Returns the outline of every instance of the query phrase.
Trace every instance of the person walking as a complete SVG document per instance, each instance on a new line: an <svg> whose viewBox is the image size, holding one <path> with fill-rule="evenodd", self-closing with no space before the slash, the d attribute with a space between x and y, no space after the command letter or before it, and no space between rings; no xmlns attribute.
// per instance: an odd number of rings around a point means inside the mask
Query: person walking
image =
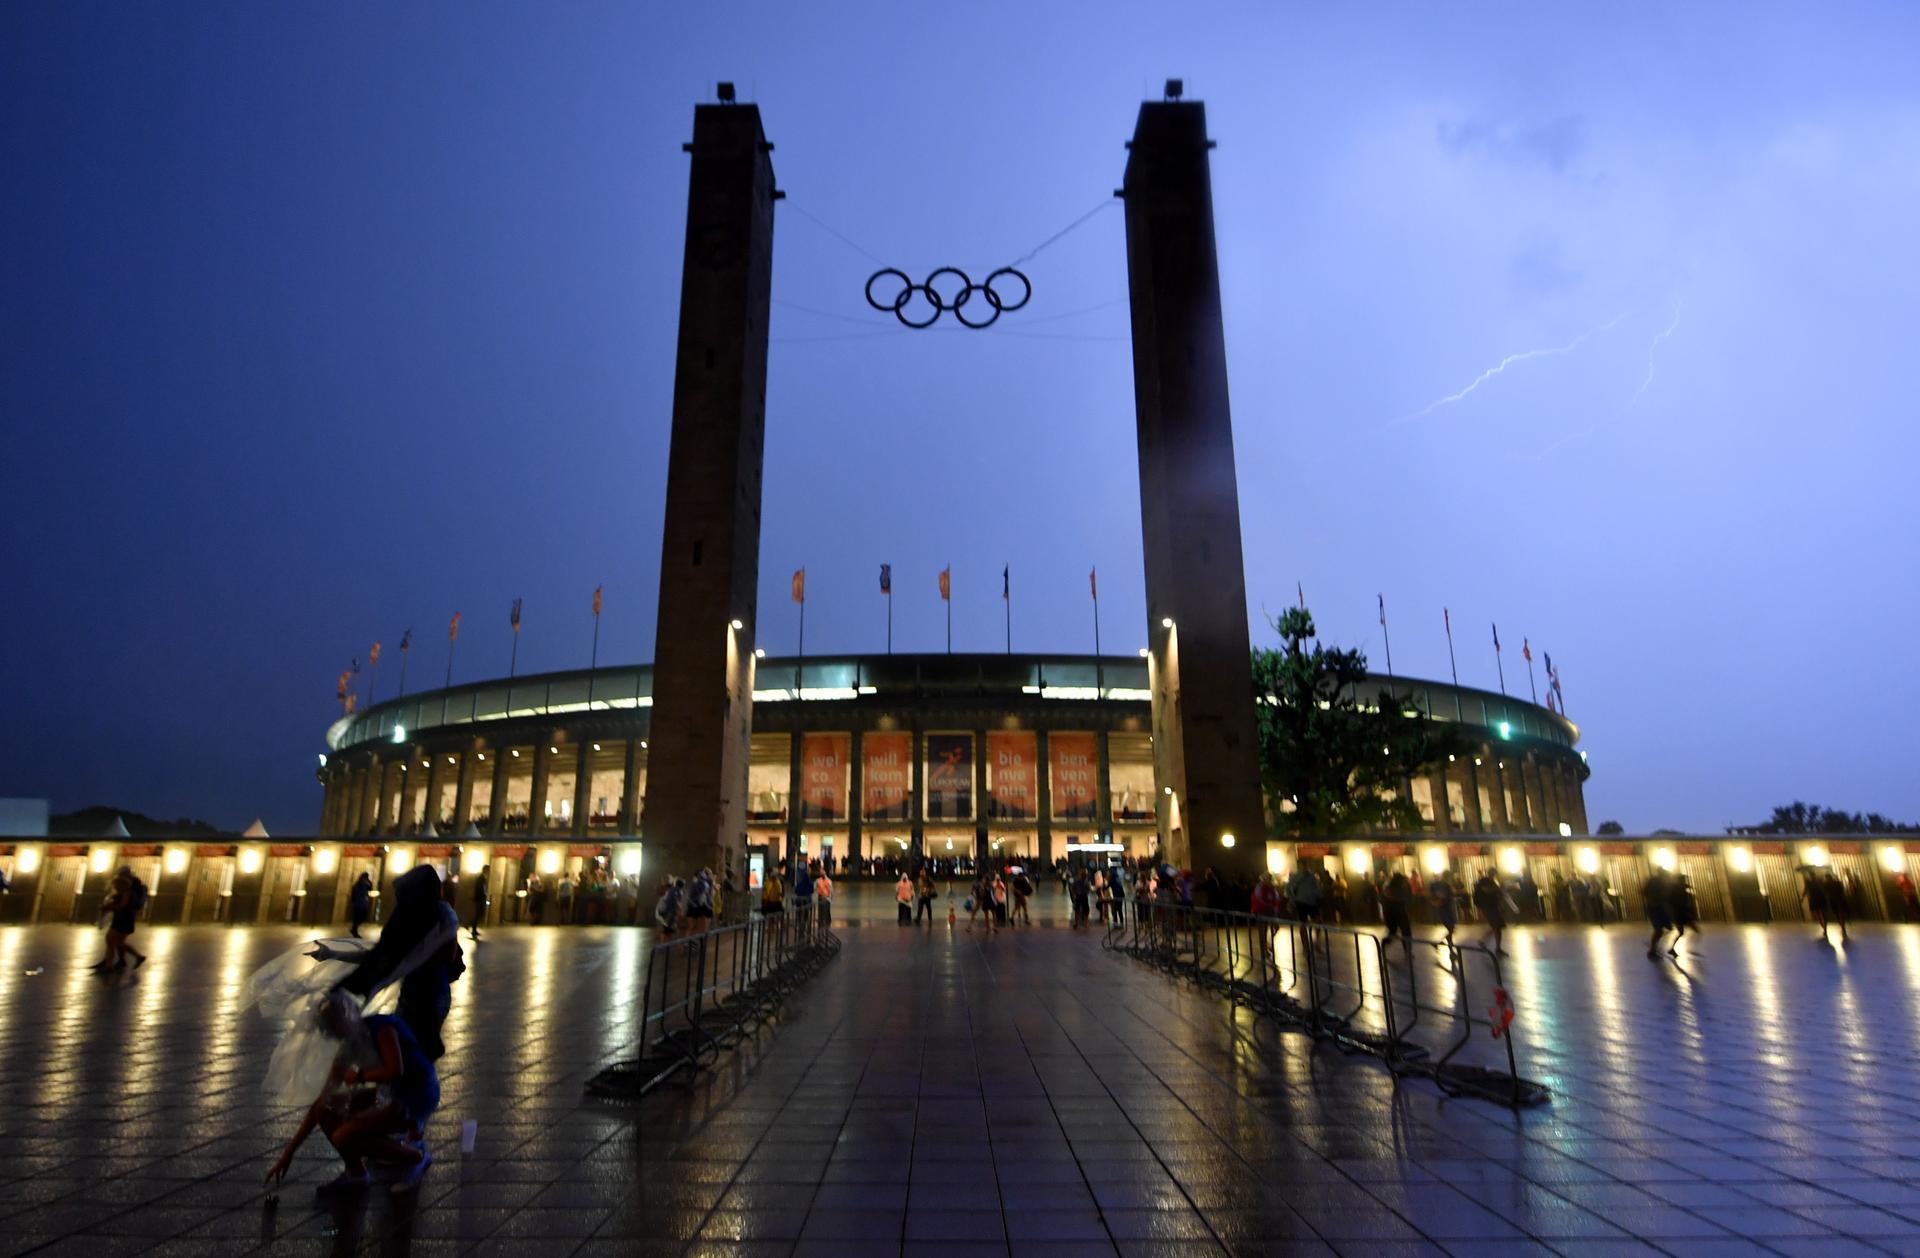
<svg viewBox="0 0 1920 1258"><path fill-rule="evenodd" d="M575 896L576 884L571 871L563 871L557 883L555 897L559 923L564 924L571 924Z"/></svg>
<svg viewBox="0 0 1920 1258"><path fill-rule="evenodd" d="M1668 955L1678 959L1678 945L1690 928L1697 939L1699 934L1697 902L1689 878L1683 873L1672 873L1668 879L1669 909L1675 932L1673 943Z"/></svg>
<svg viewBox="0 0 1920 1258"><path fill-rule="evenodd" d="M776 866L767 872L763 882L761 893L760 910L764 917L785 913L785 888L780 871L783 866Z"/></svg>
<svg viewBox="0 0 1920 1258"><path fill-rule="evenodd" d="M1820 869L1809 865L1800 867L1809 916L1820 924L1822 942L1829 942L1829 913L1827 888L1823 873Z"/></svg>
<svg viewBox="0 0 1920 1258"><path fill-rule="evenodd" d="M1108 884L1111 891L1109 904L1110 926L1117 931L1124 925L1125 907L1128 892L1124 861L1113 865L1108 872Z"/></svg>
<svg viewBox="0 0 1920 1258"><path fill-rule="evenodd" d="M1658 959L1660 945L1666 933L1674 928L1672 879L1665 870L1655 866L1642 886L1643 907L1649 923L1650 933L1647 955L1650 959ZM1677 958L1677 936L1675 946L1668 949L1668 956Z"/></svg>
<svg viewBox="0 0 1920 1258"><path fill-rule="evenodd" d="M1410 950L1412 941L1411 918L1413 895L1411 884L1405 872L1396 870L1386 881L1381 893L1381 909L1389 941L1398 936L1404 948Z"/></svg>
<svg viewBox="0 0 1920 1258"><path fill-rule="evenodd" d="M480 936L480 927L486 918L490 903L489 878L484 871L475 876L471 900L470 938L476 942Z"/></svg>
<svg viewBox="0 0 1920 1258"><path fill-rule="evenodd" d="M109 919L105 939L105 957L91 968L97 972L126 969L128 955L135 957L134 968L137 969L147 961L148 957L131 946L130 939L135 930L137 912L144 904L143 886L128 867L123 866L111 882L109 892L103 901L101 913Z"/></svg>
<svg viewBox="0 0 1920 1258"><path fill-rule="evenodd" d="M925 919L931 928L933 921L933 905L938 893L931 871L923 864L920 870L916 884L917 909L914 917L915 922Z"/></svg>
<svg viewBox="0 0 1920 1258"><path fill-rule="evenodd" d="M969 914L968 933L972 932L982 910L987 908L988 889L983 875L976 872L969 888L969 892L964 906ZM989 908L989 927L991 927L991 912Z"/></svg>
<svg viewBox="0 0 1920 1258"><path fill-rule="evenodd" d="M1005 927L1009 921L1009 890L1004 878L1000 873L996 872L991 877L990 890L992 915L996 927Z"/></svg>
<svg viewBox="0 0 1920 1258"><path fill-rule="evenodd" d="M1024 867L1016 867L1014 873L1011 886L1013 897L1012 919L1016 923L1031 926L1029 902L1037 889Z"/></svg>
<svg viewBox="0 0 1920 1258"><path fill-rule="evenodd" d="M1847 888L1832 870L1828 868L1823 877L1828 915L1839 925L1842 944L1849 943L1848 928L1851 907Z"/></svg>
<svg viewBox="0 0 1920 1258"><path fill-rule="evenodd" d="M1507 922L1507 896L1489 868L1474 882L1472 901L1487 927L1487 937L1493 942L1495 955L1507 956L1502 941Z"/></svg>
<svg viewBox="0 0 1920 1258"><path fill-rule="evenodd" d="M1458 922L1458 913L1455 894L1450 873L1440 873L1428 882L1428 898L1435 922L1443 928L1445 941L1450 947L1454 942L1454 935Z"/></svg>
<svg viewBox="0 0 1920 1258"><path fill-rule="evenodd" d="M690 933L704 933L711 925L715 915L716 885L711 870L702 866L688 887L685 910Z"/></svg>
<svg viewBox="0 0 1920 1258"><path fill-rule="evenodd" d="M663 881L663 889L654 909L656 923L664 938L672 938L679 928L681 912L681 901L683 882L670 877Z"/></svg>
<svg viewBox="0 0 1920 1258"><path fill-rule="evenodd" d="M547 882L536 870L529 874L526 883L528 909L531 922L537 925L544 922L549 890Z"/></svg>
<svg viewBox="0 0 1920 1258"><path fill-rule="evenodd" d="M1079 928L1087 925L1090 919L1090 900L1092 889L1091 881L1084 866L1073 871L1069 886L1071 921L1073 928Z"/></svg>
<svg viewBox="0 0 1920 1258"><path fill-rule="evenodd" d="M372 916L372 881L369 873L363 870L353 883L350 892L350 935L355 938L361 938L361 928Z"/></svg>
<svg viewBox="0 0 1920 1258"><path fill-rule="evenodd" d="M903 868L895 887L898 913L898 925L911 925L914 919L913 912L913 903L915 896L913 881Z"/></svg>
<svg viewBox="0 0 1920 1258"><path fill-rule="evenodd" d="M832 879L824 864L820 868L814 880L814 893L817 900L819 925L823 928L830 928L832 923L832 904L835 887Z"/></svg>
<svg viewBox="0 0 1920 1258"><path fill-rule="evenodd" d="M1294 917L1301 922L1313 922L1319 915L1322 887L1320 879L1312 869L1303 865L1296 868L1288 880L1286 888L1287 897L1292 906Z"/></svg>

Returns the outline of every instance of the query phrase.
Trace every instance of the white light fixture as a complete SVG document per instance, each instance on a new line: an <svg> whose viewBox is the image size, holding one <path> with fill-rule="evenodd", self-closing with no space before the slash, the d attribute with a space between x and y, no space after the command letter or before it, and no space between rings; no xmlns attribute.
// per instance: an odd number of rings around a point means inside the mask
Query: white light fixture
<svg viewBox="0 0 1920 1258"><path fill-rule="evenodd" d="M113 853L109 847L103 846L95 846L90 854L89 865L93 873L102 874L108 872L112 865Z"/></svg>
<svg viewBox="0 0 1920 1258"><path fill-rule="evenodd" d="M1483 762L1481 758L1475 757L1474 761L1474 765L1477 767L1483 766Z"/></svg>
<svg viewBox="0 0 1920 1258"><path fill-rule="evenodd" d="M756 659L766 659L766 653L765 649L756 647L754 653Z"/></svg>
<svg viewBox="0 0 1920 1258"><path fill-rule="evenodd" d="M1164 788L1164 794L1168 796L1174 795L1174 789L1170 786Z"/></svg>
<svg viewBox="0 0 1920 1258"><path fill-rule="evenodd" d="M328 760L327 755L323 753L318 753L319 766L323 768L327 766Z"/></svg>
<svg viewBox="0 0 1920 1258"><path fill-rule="evenodd" d="M1509 845L1500 851L1500 863L1503 871L1511 875L1518 875L1524 868L1524 853L1520 847Z"/></svg>
<svg viewBox="0 0 1920 1258"><path fill-rule="evenodd" d="M18 850L16 869L20 874L31 874L39 867L41 854L37 846L24 846Z"/></svg>
<svg viewBox="0 0 1920 1258"><path fill-rule="evenodd" d="M1507 721L1503 720L1498 723L1497 728L1500 735L1503 739L1511 739L1511 724Z"/></svg>
<svg viewBox="0 0 1920 1258"><path fill-rule="evenodd" d="M258 848L249 846L241 848L238 859L239 870L243 874L252 875L260 870L262 863L262 857Z"/></svg>
<svg viewBox="0 0 1920 1258"><path fill-rule="evenodd" d="M1235 847L1236 839L1232 833L1223 833L1220 837L1220 843L1222 847L1227 848Z"/></svg>
<svg viewBox="0 0 1920 1258"><path fill-rule="evenodd" d="M447 759L448 765L453 765L457 764L457 757L449 755Z"/></svg>
<svg viewBox="0 0 1920 1258"><path fill-rule="evenodd" d="M1579 870L1585 874L1592 874L1597 872L1599 868L1599 857L1596 849L1591 846L1582 846L1576 854L1576 863Z"/></svg>
<svg viewBox="0 0 1920 1258"><path fill-rule="evenodd" d="M395 725L392 735L392 742L398 744L404 742L406 737L406 730L404 726L400 725Z"/></svg>
<svg viewBox="0 0 1920 1258"><path fill-rule="evenodd" d="M646 749L648 746L648 742L642 739L640 745L642 749Z"/></svg>
<svg viewBox="0 0 1920 1258"><path fill-rule="evenodd" d="M1170 630L1174 628L1174 621L1170 618L1163 618L1161 622L1162 628Z"/></svg>
<svg viewBox="0 0 1920 1258"><path fill-rule="evenodd" d="M1728 862L1735 872L1742 874L1747 874L1751 872L1753 865L1753 856L1750 848L1743 846L1736 846L1728 850Z"/></svg>
<svg viewBox="0 0 1920 1258"><path fill-rule="evenodd" d="M1808 864L1817 868L1823 868L1827 866L1829 861L1829 854L1824 847L1816 845L1805 850L1805 859Z"/></svg>
<svg viewBox="0 0 1920 1258"><path fill-rule="evenodd" d="M386 862L387 870L390 875L397 875L407 870L413 864L413 855L411 850L405 847L395 847L389 851Z"/></svg>
<svg viewBox="0 0 1920 1258"><path fill-rule="evenodd" d="M731 628L736 631L742 630L744 627L743 621L739 619L735 619L731 621Z"/></svg>
<svg viewBox="0 0 1920 1258"><path fill-rule="evenodd" d="M476 753L478 762L483 762L487 759L484 753Z"/></svg>
<svg viewBox="0 0 1920 1258"><path fill-rule="evenodd" d="M468 874L477 874L485 869L487 862L487 853L478 845L466 847L462 853L462 867L464 872Z"/></svg>
<svg viewBox="0 0 1920 1258"><path fill-rule="evenodd" d="M1573 833L1570 823L1564 822L1558 823L1558 832L1563 837L1571 837Z"/></svg>
<svg viewBox="0 0 1920 1258"><path fill-rule="evenodd" d="M315 849L312 856L312 863L315 874L326 875L332 873L336 867L338 858L337 850L330 846L323 846Z"/></svg>
<svg viewBox="0 0 1920 1258"><path fill-rule="evenodd" d="M514 749L510 752L513 758L520 758L521 754L518 749Z"/></svg>
<svg viewBox="0 0 1920 1258"><path fill-rule="evenodd" d="M1904 856L1901 848L1891 845L1887 845L1882 848L1880 853L1882 866L1888 873L1897 875L1903 872L1904 866Z"/></svg>
<svg viewBox="0 0 1920 1258"><path fill-rule="evenodd" d="M1652 863L1661 870L1671 871L1675 868L1676 860L1673 848L1666 846L1661 846L1654 849L1651 856Z"/></svg>
<svg viewBox="0 0 1920 1258"><path fill-rule="evenodd" d="M561 858L558 849L549 847L542 850L540 854L539 865L542 872L549 875L559 871Z"/></svg>
<svg viewBox="0 0 1920 1258"><path fill-rule="evenodd" d="M1447 758L1449 763L1452 763L1456 761L1456 755L1450 753Z"/></svg>
<svg viewBox="0 0 1920 1258"><path fill-rule="evenodd" d="M1371 854L1365 847L1356 847L1349 850L1345 856L1345 863L1350 872L1357 876L1364 876L1371 870Z"/></svg>
<svg viewBox="0 0 1920 1258"><path fill-rule="evenodd" d="M1150 649L1146 647L1140 647L1138 651L1139 656L1143 658L1150 658Z"/></svg>
<svg viewBox="0 0 1920 1258"><path fill-rule="evenodd" d="M596 752L601 751L601 744L597 742L592 744L592 750Z"/></svg>
<svg viewBox="0 0 1920 1258"><path fill-rule="evenodd" d="M618 871L623 876L636 877L640 874L642 866L642 851L639 844L622 845L618 853L616 862Z"/></svg>
<svg viewBox="0 0 1920 1258"><path fill-rule="evenodd" d="M549 750L550 754L558 754L558 750L557 746L550 745Z"/></svg>
<svg viewBox="0 0 1920 1258"><path fill-rule="evenodd" d="M1432 875L1438 875L1446 872L1448 867L1448 855L1446 849L1438 845L1429 845L1424 849L1423 858L1426 869Z"/></svg>
<svg viewBox="0 0 1920 1258"><path fill-rule="evenodd" d="M167 874L178 874L186 868L188 861L188 853L184 848L175 847L166 849L163 859L163 868Z"/></svg>

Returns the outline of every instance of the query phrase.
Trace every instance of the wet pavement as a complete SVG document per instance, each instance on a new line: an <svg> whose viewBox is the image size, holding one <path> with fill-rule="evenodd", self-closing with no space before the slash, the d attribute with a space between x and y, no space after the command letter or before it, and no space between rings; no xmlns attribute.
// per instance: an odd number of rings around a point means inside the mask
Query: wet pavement
<svg viewBox="0 0 1920 1258"><path fill-rule="evenodd" d="M273 1028L233 1011L247 974L303 936L284 928L154 928L135 937L155 958L137 974L93 976L99 935L69 927L0 928L0 1257L50 1246L82 1254L376 1253L545 1255L1188 1254L1920 1254L1920 929L1862 926L1847 949L1822 946L1807 928L1713 927L1683 964L1647 961L1637 928L1515 930L1508 940L1523 1072L1554 1088L1553 1104L1519 1113L1392 1079L1380 1065L1228 1012L1223 1001L1100 947L1097 932L1068 930L1044 898L1038 926L994 937L896 925L883 888L842 891L843 952L802 992L779 1029L724 1057L715 1071L626 1107L585 1099L584 1079L631 1048L648 931L608 928L496 929L472 953L447 1028L442 1107L428 1133L437 1157L414 1200L381 1188L329 1209L311 1195L338 1167L317 1135L275 1204L259 1185L297 1115L262 1103L257 1087ZM460 1152L460 1122L478 1122L473 1152Z"/></svg>

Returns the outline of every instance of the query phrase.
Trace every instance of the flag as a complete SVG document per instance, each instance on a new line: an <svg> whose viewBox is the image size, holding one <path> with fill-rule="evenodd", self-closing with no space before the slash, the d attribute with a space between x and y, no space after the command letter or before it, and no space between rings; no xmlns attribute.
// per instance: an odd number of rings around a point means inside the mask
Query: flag
<svg viewBox="0 0 1920 1258"><path fill-rule="evenodd" d="M356 676L360 671L360 665L357 657L353 657L351 664L351 673Z"/></svg>
<svg viewBox="0 0 1920 1258"><path fill-rule="evenodd" d="M343 670L337 681L336 694L338 700L344 703L347 698L350 675L350 670Z"/></svg>
<svg viewBox="0 0 1920 1258"><path fill-rule="evenodd" d="M457 640L460 621L460 614L456 611L451 618L449 630L449 641Z"/></svg>
<svg viewBox="0 0 1920 1258"><path fill-rule="evenodd" d="M1095 569L1090 569L1089 577L1090 587L1090 592L1093 599L1097 602L1097 568Z"/></svg>
<svg viewBox="0 0 1920 1258"><path fill-rule="evenodd" d="M1523 657L1529 663L1533 662L1530 649L1530 640L1523 636Z"/></svg>
<svg viewBox="0 0 1920 1258"><path fill-rule="evenodd" d="M1003 566L1003 601L1010 601L1010 565L1008 566Z"/></svg>
<svg viewBox="0 0 1920 1258"><path fill-rule="evenodd" d="M798 604L805 604L805 571L804 567L795 571L792 578L791 589L791 600Z"/></svg>
<svg viewBox="0 0 1920 1258"><path fill-rule="evenodd" d="M359 696L354 693L348 693L345 697L345 708L346 714L350 715L357 710L357 701Z"/></svg>
<svg viewBox="0 0 1920 1258"><path fill-rule="evenodd" d="M1443 607L1443 618L1447 632L1450 638L1451 629L1450 622L1450 610Z"/></svg>
<svg viewBox="0 0 1920 1258"><path fill-rule="evenodd" d="M1501 652L1501 647L1497 631L1497 623L1492 623L1492 633L1493 641L1497 654Z"/></svg>
<svg viewBox="0 0 1920 1258"><path fill-rule="evenodd" d="M889 563L882 563L880 567L879 578L880 592L884 595L891 595L891 567Z"/></svg>
<svg viewBox="0 0 1920 1258"><path fill-rule="evenodd" d="M381 643L377 641L370 647L369 660L370 667L376 665L381 653Z"/></svg>
<svg viewBox="0 0 1920 1258"><path fill-rule="evenodd" d="M399 648L403 653L410 651L411 635L411 628L404 631Z"/></svg>
<svg viewBox="0 0 1920 1258"><path fill-rule="evenodd" d="M939 586L941 599L950 601L951 586L950 565L942 569L939 575Z"/></svg>
<svg viewBox="0 0 1920 1258"><path fill-rule="evenodd" d="M513 631L516 635L520 631L521 623L522 598L515 598L512 603L510 614L510 623Z"/></svg>
<svg viewBox="0 0 1920 1258"><path fill-rule="evenodd" d="M1386 614L1384 608L1384 594L1377 595L1379 608L1379 622L1383 629L1387 626Z"/></svg>
<svg viewBox="0 0 1920 1258"><path fill-rule="evenodd" d="M597 585L593 595L592 609L593 615L597 618L601 615L602 607L603 589L603 585Z"/></svg>

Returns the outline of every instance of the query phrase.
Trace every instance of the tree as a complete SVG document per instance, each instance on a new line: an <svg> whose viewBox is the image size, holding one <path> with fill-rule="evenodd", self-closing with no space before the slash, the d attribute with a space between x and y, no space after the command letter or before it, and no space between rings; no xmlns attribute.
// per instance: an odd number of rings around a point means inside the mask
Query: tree
<svg viewBox="0 0 1920 1258"><path fill-rule="evenodd" d="M1604 836L1611 835L1621 835L1625 834L1624 827L1617 821L1610 820L1600 823L1595 834Z"/></svg>
<svg viewBox="0 0 1920 1258"><path fill-rule="evenodd" d="M1470 749L1458 727L1429 718L1384 686L1365 703L1362 696L1369 680L1365 654L1320 645L1308 610L1290 609L1273 622L1283 646L1253 651L1258 749L1263 789L1276 806L1276 828L1283 833L1326 836L1392 829L1417 829L1424 823L1406 790L1411 779Z"/></svg>
<svg viewBox="0 0 1920 1258"><path fill-rule="evenodd" d="M1920 828L1910 824L1896 822L1878 813L1852 813L1795 800L1790 804L1775 807L1768 821L1750 828L1753 833L1776 834L1881 834L1914 832Z"/></svg>

